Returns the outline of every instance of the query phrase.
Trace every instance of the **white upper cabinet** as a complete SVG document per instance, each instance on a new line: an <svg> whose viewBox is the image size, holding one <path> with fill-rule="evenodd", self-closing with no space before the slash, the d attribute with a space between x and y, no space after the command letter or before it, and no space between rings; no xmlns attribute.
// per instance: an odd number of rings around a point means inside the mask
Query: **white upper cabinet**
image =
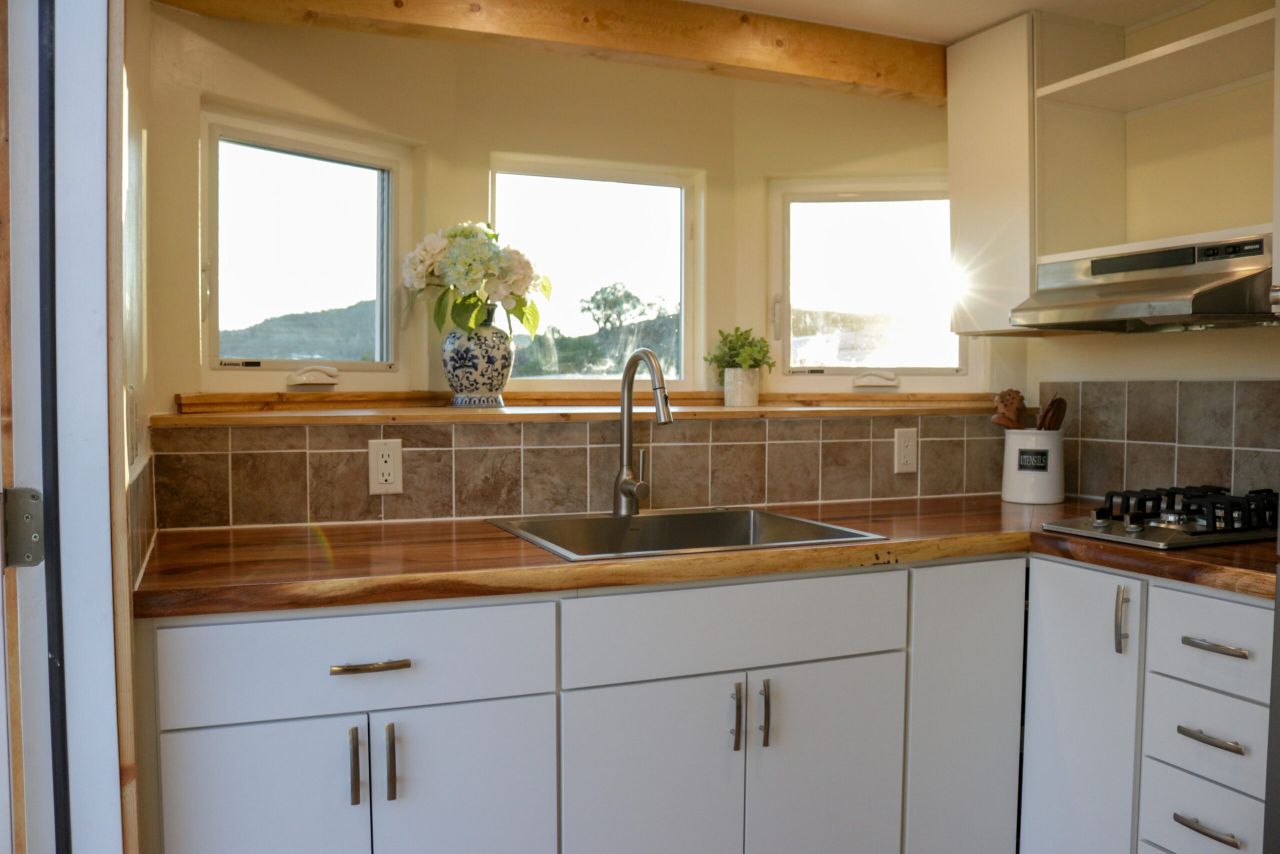
<svg viewBox="0 0 1280 854"><path fill-rule="evenodd" d="M947 52L949 183L953 260L967 287L956 307L952 328L959 333L1009 332L1009 310L1030 296L1034 264L1033 175L1033 15L1026 14L950 46Z"/></svg>

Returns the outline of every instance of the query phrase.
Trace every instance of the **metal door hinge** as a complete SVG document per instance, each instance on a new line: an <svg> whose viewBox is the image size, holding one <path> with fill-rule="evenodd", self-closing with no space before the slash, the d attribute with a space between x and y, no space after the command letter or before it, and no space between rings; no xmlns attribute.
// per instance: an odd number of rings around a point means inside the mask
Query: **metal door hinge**
<svg viewBox="0 0 1280 854"><path fill-rule="evenodd" d="M28 567L43 563L45 554L43 497L39 490L32 488L13 488L0 491L0 498L3 502L4 515L3 544L3 566Z"/></svg>

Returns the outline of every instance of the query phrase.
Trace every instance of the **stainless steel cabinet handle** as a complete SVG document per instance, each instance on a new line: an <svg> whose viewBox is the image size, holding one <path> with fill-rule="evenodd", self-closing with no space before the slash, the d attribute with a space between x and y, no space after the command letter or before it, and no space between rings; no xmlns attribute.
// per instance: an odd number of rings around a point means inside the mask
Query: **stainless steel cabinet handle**
<svg viewBox="0 0 1280 854"><path fill-rule="evenodd" d="M350 727L349 732L349 761L350 805L360 805L361 786L359 740L359 727Z"/></svg>
<svg viewBox="0 0 1280 854"><path fill-rule="evenodd" d="M743 709L743 682L736 682L733 694L731 696L735 703L735 711L734 726L730 733L733 735L733 751L737 752L741 750L741 740Z"/></svg>
<svg viewBox="0 0 1280 854"><path fill-rule="evenodd" d="M384 672L408 669L413 665L410 659L395 659L378 662L352 664L330 665L329 672L330 676L353 675Z"/></svg>
<svg viewBox="0 0 1280 854"><path fill-rule="evenodd" d="M1182 725L1177 725L1176 730L1178 734L1203 744L1231 753L1241 756L1245 755L1245 749L1239 742L1222 739L1205 733L1199 729L1195 729Z"/></svg>
<svg viewBox="0 0 1280 854"><path fill-rule="evenodd" d="M1198 819L1185 816L1176 812L1172 814L1174 821L1183 826L1230 848L1241 849L1242 845L1240 841L1235 835L1213 830L1202 825Z"/></svg>
<svg viewBox="0 0 1280 854"><path fill-rule="evenodd" d="M397 776L395 723L386 723L386 760L387 774L386 785L388 801L393 801L397 799Z"/></svg>
<svg viewBox="0 0 1280 854"><path fill-rule="evenodd" d="M1250 658L1250 651L1243 648L1230 646L1210 641L1206 639L1182 635L1181 644L1204 651L1246 660Z"/></svg>
<svg viewBox="0 0 1280 854"><path fill-rule="evenodd" d="M1114 651L1118 654L1124 654L1124 640L1128 638L1129 634L1123 631L1124 613L1124 606L1130 601L1124 585L1117 585L1116 591L1114 617Z"/></svg>
<svg viewBox="0 0 1280 854"><path fill-rule="evenodd" d="M764 679L759 694L763 699L763 722L759 728L762 733L762 747L766 748L770 746L771 720L771 687L769 679Z"/></svg>

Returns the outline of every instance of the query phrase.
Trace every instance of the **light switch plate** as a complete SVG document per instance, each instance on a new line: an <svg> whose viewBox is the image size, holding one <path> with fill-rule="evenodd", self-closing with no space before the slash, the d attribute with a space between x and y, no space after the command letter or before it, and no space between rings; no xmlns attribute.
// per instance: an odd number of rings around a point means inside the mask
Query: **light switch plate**
<svg viewBox="0 0 1280 854"><path fill-rule="evenodd" d="M369 495L403 494L402 453L402 441L398 439L369 440Z"/></svg>
<svg viewBox="0 0 1280 854"><path fill-rule="evenodd" d="M894 474L915 473L918 469L918 433L916 428L896 428L894 432Z"/></svg>

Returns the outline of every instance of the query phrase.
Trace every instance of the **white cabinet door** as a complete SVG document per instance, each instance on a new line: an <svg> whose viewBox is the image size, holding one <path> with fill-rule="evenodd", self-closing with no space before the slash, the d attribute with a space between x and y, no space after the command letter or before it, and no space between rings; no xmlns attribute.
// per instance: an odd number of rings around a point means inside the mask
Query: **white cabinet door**
<svg viewBox="0 0 1280 854"><path fill-rule="evenodd" d="M956 306L952 328L960 334L1009 330L1009 311L1030 295L1033 268L1032 17L1028 13L952 45L947 49L949 185L953 261L959 274L964 276L966 289Z"/></svg>
<svg viewBox="0 0 1280 854"><path fill-rule="evenodd" d="M830 854L880 854L900 851L905 667L905 653L897 652L855 658L750 671L745 851L749 854ZM768 680L768 704L762 692ZM770 743L764 746L766 721Z"/></svg>
<svg viewBox="0 0 1280 854"><path fill-rule="evenodd" d="M407 854L428 851L494 854L519 851L528 854L555 854L557 848L556 708L553 694L527 697L371 713L373 816L373 846L377 854ZM388 741L394 735L394 754Z"/></svg>
<svg viewBox="0 0 1280 854"><path fill-rule="evenodd" d="M371 851L366 715L362 714L166 732L161 737L165 854L358 854ZM355 732L354 764L351 731Z"/></svg>
<svg viewBox="0 0 1280 854"><path fill-rule="evenodd" d="M686 678L565 692L561 697L562 826L564 854L743 854L743 792L747 738L733 735L738 708L745 716L745 673Z"/></svg>
<svg viewBox="0 0 1280 854"><path fill-rule="evenodd" d="M1137 766L1136 740L1139 717L1139 680L1142 649L1143 583L1130 578L1033 558L1029 582L1021 849L1024 854L1108 854L1131 851L1134 843L1134 796ZM1117 606L1117 591L1130 600Z"/></svg>
<svg viewBox="0 0 1280 854"><path fill-rule="evenodd" d="M913 569L906 799L905 854L1013 854L1017 847L1017 833L1026 581L1026 560L1021 558Z"/></svg>

